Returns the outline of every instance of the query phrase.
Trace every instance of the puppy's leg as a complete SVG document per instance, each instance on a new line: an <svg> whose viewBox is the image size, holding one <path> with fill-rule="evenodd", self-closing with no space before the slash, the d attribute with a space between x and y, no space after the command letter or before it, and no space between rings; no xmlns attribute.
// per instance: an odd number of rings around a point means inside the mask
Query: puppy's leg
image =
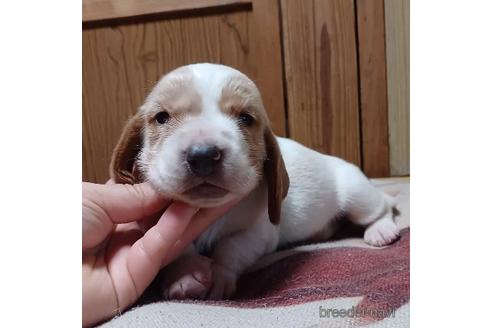
<svg viewBox="0 0 492 328"><path fill-rule="evenodd" d="M356 224L362 225L367 227L364 235L364 240L369 244L375 246L384 246L390 244L399 237L399 230L394 221L394 210L397 205L394 198L375 187L362 173L357 167L350 175L346 177L350 182L343 187L343 197L345 197L345 207L349 220Z"/></svg>
<svg viewBox="0 0 492 328"><path fill-rule="evenodd" d="M190 245L185 252L180 257L163 269L161 275L162 279L160 283L161 287L162 295L164 299L202 299L207 295L212 283L211 259L197 253L194 246Z"/></svg>
<svg viewBox="0 0 492 328"><path fill-rule="evenodd" d="M251 266L263 255L274 251L277 247L279 238L278 233L278 227L272 225L266 215L260 218L255 225L245 231L229 236L218 241L214 249L212 257L213 261L212 266L212 279L213 281L208 298L215 300L226 299L233 295L236 289L236 283L238 278L247 268Z"/></svg>

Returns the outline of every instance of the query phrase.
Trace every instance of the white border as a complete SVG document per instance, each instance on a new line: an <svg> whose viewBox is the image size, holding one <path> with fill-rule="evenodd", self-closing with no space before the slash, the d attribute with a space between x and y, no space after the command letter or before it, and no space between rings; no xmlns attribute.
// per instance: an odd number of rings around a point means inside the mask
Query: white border
<svg viewBox="0 0 492 328"><path fill-rule="evenodd" d="M411 1L411 224L412 228L411 247L411 322L414 327L480 327L489 322L491 289L492 215L488 207L492 204L491 156L492 152L492 82L492 26L490 17L492 6L491 1Z"/></svg>
<svg viewBox="0 0 492 328"><path fill-rule="evenodd" d="M1 306L0 327L62 327L81 326L81 252L80 198L81 191L81 3L77 1L44 1L5 1L0 4L0 39L2 43L0 53L0 171L2 175L1 185L0 216L2 222L0 244L1 259L0 280Z"/></svg>

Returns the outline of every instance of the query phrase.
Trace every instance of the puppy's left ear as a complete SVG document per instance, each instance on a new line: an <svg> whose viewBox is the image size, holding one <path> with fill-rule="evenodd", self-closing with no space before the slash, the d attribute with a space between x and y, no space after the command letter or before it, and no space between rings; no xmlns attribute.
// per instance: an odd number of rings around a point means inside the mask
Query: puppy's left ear
<svg viewBox="0 0 492 328"><path fill-rule="evenodd" d="M280 221L282 200L287 196L289 185L289 177L280 150L279 146L271 129L267 127L264 133L264 138L266 150L266 155L267 157L264 163L264 178L266 179L268 190L268 212L270 220L274 224L278 224Z"/></svg>

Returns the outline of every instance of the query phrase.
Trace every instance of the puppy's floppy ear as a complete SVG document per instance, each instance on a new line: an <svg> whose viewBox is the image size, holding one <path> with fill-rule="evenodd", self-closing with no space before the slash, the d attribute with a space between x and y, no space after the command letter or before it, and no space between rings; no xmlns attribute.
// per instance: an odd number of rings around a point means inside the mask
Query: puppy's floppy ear
<svg viewBox="0 0 492 328"><path fill-rule="evenodd" d="M266 179L268 191L268 212L270 220L273 224L278 224L280 221L281 209L281 205L288 192L289 184L289 178L280 150L279 146L271 129L267 127L264 132L264 136L266 152L267 157L264 163L264 178Z"/></svg>
<svg viewBox="0 0 492 328"><path fill-rule="evenodd" d="M110 166L110 176L114 181L116 183L121 183L134 184L142 181L136 163L137 158L142 146L142 142L141 131L143 127L143 117L138 113L127 122L112 155Z"/></svg>

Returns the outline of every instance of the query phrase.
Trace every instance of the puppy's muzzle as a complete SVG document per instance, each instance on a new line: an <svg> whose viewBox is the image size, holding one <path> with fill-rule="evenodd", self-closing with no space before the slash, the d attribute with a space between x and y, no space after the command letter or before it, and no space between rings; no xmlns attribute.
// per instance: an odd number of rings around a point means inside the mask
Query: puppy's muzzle
<svg viewBox="0 0 492 328"><path fill-rule="evenodd" d="M186 153L186 160L188 164L190 169L195 175L203 178L211 175L216 172L219 167L222 160L223 154L221 150L217 146L213 145L201 144L196 144L189 147Z"/></svg>

